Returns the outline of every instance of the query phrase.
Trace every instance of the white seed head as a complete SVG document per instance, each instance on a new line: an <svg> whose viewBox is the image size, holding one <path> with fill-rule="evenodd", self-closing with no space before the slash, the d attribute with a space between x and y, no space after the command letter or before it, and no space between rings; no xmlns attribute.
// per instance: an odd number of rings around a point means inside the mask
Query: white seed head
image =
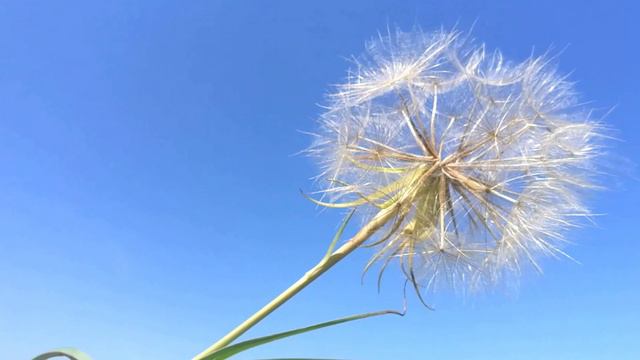
<svg viewBox="0 0 640 360"><path fill-rule="evenodd" d="M409 281L416 287L432 289L443 284L469 288L498 281L507 273L518 272L525 263L537 268L540 255L562 255L563 234L589 213L580 200L583 190L592 188L593 161L600 151L596 141L600 127L577 104L572 85L556 72L545 58L531 58L521 63L507 63L499 52L487 53L484 45L476 46L456 32L425 33L395 31L367 43L366 54L356 59L356 68L329 98L328 110L320 117L320 129L310 150L321 162L323 183L321 204L333 207L360 207L367 221L378 210L394 205L399 210L372 241L377 250L367 267L380 261L382 271L393 261L399 262Z"/></svg>

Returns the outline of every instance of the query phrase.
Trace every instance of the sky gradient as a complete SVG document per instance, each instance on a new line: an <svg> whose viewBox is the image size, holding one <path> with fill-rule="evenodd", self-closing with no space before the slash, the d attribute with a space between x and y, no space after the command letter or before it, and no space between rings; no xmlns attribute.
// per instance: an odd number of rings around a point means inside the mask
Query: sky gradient
<svg viewBox="0 0 640 360"><path fill-rule="evenodd" d="M447 28L472 29L472 36L516 61L550 50L589 105L604 112L614 108L605 121L617 136L610 159L613 175L605 179L609 189L588 199L597 216L596 225L571 232L569 253L580 262L543 260L544 275L527 272L518 284L475 297L443 293L431 299L436 311L424 309L410 294L408 315L365 320L285 340L241 355L238 359L305 357L356 359L640 359L640 244L638 237L640 190L635 165L640 159L639 5L633 1L486 1L399 1L301 2L165 1L0 1L0 359L23 360L54 347L76 346L99 360L188 359L209 345L299 277L322 256L342 216L341 211L322 211L301 196L298 189L310 190L317 168L311 159L296 154L311 143L304 131L313 131L328 87L345 79L349 56L362 53L364 42L389 27L434 29ZM359 278L370 252L362 249L341 263L248 334L257 336L360 312L402 307L402 279L392 270L378 295L374 276Z"/></svg>

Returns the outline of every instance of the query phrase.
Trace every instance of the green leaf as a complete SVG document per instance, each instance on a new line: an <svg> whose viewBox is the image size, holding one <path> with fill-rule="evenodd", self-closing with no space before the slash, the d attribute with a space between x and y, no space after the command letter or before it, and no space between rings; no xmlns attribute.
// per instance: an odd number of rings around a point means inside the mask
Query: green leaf
<svg viewBox="0 0 640 360"><path fill-rule="evenodd" d="M401 315L405 315L400 312L392 310L385 310L382 311L359 314L337 319L330 321L317 324L310 326L287 331L266 336L252 339L228 346L213 353L203 358L202 360L223 360L243 351L271 342L292 336L343 323L366 318L390 314Z"/></svg>
<svg viewBox="0 0 640 360"><path fill-rule="evenodd" d="M37 356L32 360L46 360L51 358L63 356L71 360L91 360L90 356L83 352L77 349L73 348L61 348L52 350Z"/></svg>
<svg viewBox="0 0 640 360"><path fill-rule="evenodd" d="M335 247L335 246L342 235L348 223L352 217L356 210L357 209L352 209L346 217L345 217L338 230L331 242L329 247L323 259L323 260L327 260L331 255L332 254Z"/></svg>

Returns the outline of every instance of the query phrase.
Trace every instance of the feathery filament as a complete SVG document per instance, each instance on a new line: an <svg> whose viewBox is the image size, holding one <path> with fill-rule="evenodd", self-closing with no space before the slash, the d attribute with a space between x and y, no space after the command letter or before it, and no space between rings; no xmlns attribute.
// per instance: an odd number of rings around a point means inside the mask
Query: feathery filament
<svg viewBox="0 0 640 360"><path fill-rule="evenodd" d="M473 46L457 32L407 33L396 31L369 43L365 55L357 60L357 69L330 97L329 109L320 119L320 131L310 151L319 158L323 169L321 177L327 181L320 204L332 207L358 207L375 211L396 206L394 217L371 243L377 249L367 267L380 261L382 273L390 262L398 261L407 278L416 288L433 289L443 283L456 287L473 288L499 280L507 272L518 272L526 262L538 268L538 256L564 254L561 249L564 231L589 213L580 200L582 190L592 188L593 160L598 154L598 125L577 108L572 85L556 73L544 58L533 58L519 64L507 63L499 52L488 54L483 46Z"/></svg>

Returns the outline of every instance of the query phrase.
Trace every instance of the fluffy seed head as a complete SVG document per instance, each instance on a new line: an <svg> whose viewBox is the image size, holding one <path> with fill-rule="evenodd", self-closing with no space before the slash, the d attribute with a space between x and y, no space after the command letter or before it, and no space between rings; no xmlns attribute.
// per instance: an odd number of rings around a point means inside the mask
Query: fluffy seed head
<svg viewBox="0 0 640 360"><path fill-rule="evenodd" d="M332 207L360 207L367 221L378 210L392 206L398 207L395 215L371 242L377 249L367 267L380 261L381 273L392 261L397 261L413 286L431 289L446 284L464 288L475 288L482 284L493 283L507 273L518 272L525 263L538 268L538 256L564 254L561 250L565 230L577 224L577 219L590 214L580 201L582 190L592 188L593 160L598 153L596 142L599 127L577 105L572 85L556 72L545 58L531 58L521 63L506 62L499 52L488 53L483 45L474 45L457 32L407 33L397 31L368 42L365 54L356 60L356 68L329 98L328 110L320 117L320 129L310 150L321 162L323 185L320 204Z"/></svg>

